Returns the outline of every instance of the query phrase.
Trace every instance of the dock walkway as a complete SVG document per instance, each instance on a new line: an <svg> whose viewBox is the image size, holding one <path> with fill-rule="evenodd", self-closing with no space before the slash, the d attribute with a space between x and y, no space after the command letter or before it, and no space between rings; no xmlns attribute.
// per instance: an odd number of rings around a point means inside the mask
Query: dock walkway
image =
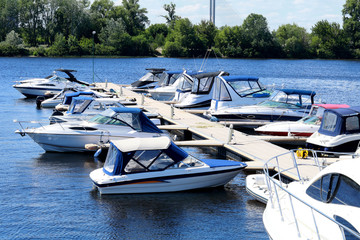
<svg viewBox="0 0 360 240"><path fill-rule="evenodd" d="M184 110L173 108L167 104L150 98L138 93L131 91L120 85L112 83L97 83L97 86L101 86L106 88L115 90L120 96L129 99L136 99L136 102L149 112L158 114L166 121L174 125L170 125L160 126L164 129L168 128L173 129L187 130L205 139L206 140L175 142L180 146L220 146L240 156L245 160L252 161L247 163L250 169L262 169L265 162L274 156L287 153L288 150L258 138L227 127L219 123L210 121L206 119L193 114ZM280 159L282 169L292 166L292 161L287 158ZM309 177L313 176L317 171L316 169L313 174L311 170L308 173ZM230 140L230 130L232 132L232 136Z"/></svg>

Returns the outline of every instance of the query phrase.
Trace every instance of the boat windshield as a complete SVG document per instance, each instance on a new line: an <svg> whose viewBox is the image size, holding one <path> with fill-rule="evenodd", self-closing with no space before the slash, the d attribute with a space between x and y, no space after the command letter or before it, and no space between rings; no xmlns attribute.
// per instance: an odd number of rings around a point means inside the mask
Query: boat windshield
<svg viewBox="0 0 360 240"><path fill-rule="evenodd" d="M259 103L259 105L268 107L285 108L302 108L307 105L311 105L311 98L308 97L303 95L295 94L287 94L281 91L278 91L271 95L271 96L268 100L261 103Z"/></svg>
<svg viewBox="0 0 360 240"><path fill-rule="evenodd" d="M139 81L155 81L159 79L159 78L152 73L150 72L147 73L138 80Z"/></svg>
<svg viewBox="0 0 360 240"><path fill-rule="evenodd" d="M93 117L88 120L90 122L101 124L112 125L124 126L128 126L134 129L134 130L141 131L141 127L139 119L131 113L117 113L116 115L110 116L99 114Z"/></svg>
<svg viewBox="0 0 360 240"><path fill-rule="evenodd" d="M242 97L253 94L257 92L265 90L265 86L264 88L258 81L228 81L228 84L233 88L236 93Z"/></svg>
<svg viewBox="0 0 360 240"><path fill-rule="evenodd" d="M81 113L85 111L84 110L89 106L89 104L93 101L88 99L87 100L83 99L84 100L78 100L74 102L74 100L71 104L69 108L69 112L75 114Z"/></svg>
<svg viewBox="0 0 360 240"><path fill-rule="evenodd" d="M321 123L321 118L320 118L316 116L307 116L305 117L300 120L298 120L306 124L320 125Z"/></svg>
<svg viewBox="0 0 360 240"><path fill-rule="evenodd" d="M156 171L163 170L167 168L175 163L173 159L168 156L164 151L160 150L140 150L135 152L133 156L125 167L124 170L125 173L136 173L150 171Z"/></svg>
<svg viewBox="0 0 360 240"><path fill-rule="evenodd" d="M178 89L183 91L187 91L192 89L193 81L189 79L189 78L184 75L183 75L177 80L181 82L180 83L177 88Z"/></svg>
<svg viewBox="0 0 360 240"><path fill-rule="evenodd" d="M198 94L205 94L209 93L212 87L214 81L214 77L204 77L206 78L196 79L195 80L193 84L191 93Z"/></svg>
<svg viewBox="0 0 360 240"><path fill-rule="evenodd" d="M180 77L181 73L177 74L169 74L165 72L161 75L159 82L159 85L163 87L163 86L167 86L171 85Z"/></svg>
<svg viewBox="0 0 360 240"><path fill-rule="evenodd" d="M66 78L60 77L56 75L55 75L50 78L48 79L51 81L65 82L68 81Z"/></svg>

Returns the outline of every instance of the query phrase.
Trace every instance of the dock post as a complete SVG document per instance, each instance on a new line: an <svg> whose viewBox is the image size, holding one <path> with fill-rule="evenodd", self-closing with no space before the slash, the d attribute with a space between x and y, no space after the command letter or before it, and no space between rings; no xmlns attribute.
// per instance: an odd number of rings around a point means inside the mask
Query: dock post
<svg viewBox="0 0 360 240"><path fill-rule="evenodd" d="M144 94L141 94L141 105L144 105Z"/></svg>
<svg viewBox="0 0 360 240"><path fill-rule="evenodd" d="M174 115L174 106L175 105L171 104L171 112L170 116L171 114L171 119L173 119Z"/></svg>
<svg viewBox="0 0 360 240"><path fill-rule="evenodd" d="M234 132L233 128L233 124L230 124L229 129L228 142L227 140L228 145L232 140L233 136L233 130Z"/></svg>
<svg viewBox="0 0 360 240"><path fill-rule="evenodd" d="M105 79L105 88L109 87L108 86L108 81L109 80Z"/></svg>
<svg viewBox="0 0 360 240"><path fill-rule="evenodd" d="M120 89L120 96L124 95L123 94L123 86L121 86Z"/></svg>

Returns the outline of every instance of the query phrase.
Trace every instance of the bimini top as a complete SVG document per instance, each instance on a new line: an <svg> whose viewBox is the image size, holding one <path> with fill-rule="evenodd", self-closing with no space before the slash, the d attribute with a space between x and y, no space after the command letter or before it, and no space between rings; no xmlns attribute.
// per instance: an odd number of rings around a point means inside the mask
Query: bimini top
<svg viewBox="0 0 360 240"><path fill-rule="evenodd" d="M218 71L214 72L207 72L199 73L191 76L194 78L200 79L202 78L213 77L218 76L221 72L222 74L222 71ZM223 76L226 76L230 74L226 72L223 72L222 77Z"/></svg>
<svg viewBox="0 0 360 240"><path fill-rule="evenodd" d="M141 109L137 108L117 107L113 107L115 108L110 108L88 120L88 121L102 124L115 125L124 126L128 126L137 131L142 132L158 133L162 133L162 131L143 113Z"/></svg>
<svg viewBox="0 0 360 240"><path fill-rule="evenodd" d="M228 82L241 81L257 81L260 79L257 77L249 76L233 75L231 76L222 76L223 79Z"/></svg>
<svg viewBox="0 0 360 240"><path fill-rule="evenodd" d="M73 98L75 97L79 97L80 95L84 96L82 95L92 96L96 94L94 92L90 92L80 91L78 92L76 92L66 93L63 101L63 104L71 104Z"/></svg>
<svg viewBox="0 0 360 240"><path fill-rule="evenodd" d="M293 94L305 95L314 96L316 95L316 92L314 91L305 90L291 89L276 89L283 92L288 95Z"/></svg>
<svg viewBox="0 0 360 240"><path fill-rule="evenodd" d="M64 69L56 69L55 71L63 72L67 74L69 77L65 79L67 79L72 82L74 82L88 86L90 86L90 84L86 82L82 81L79 80L75 78L73 74L70 72L77 72L76 70Z"/></svg>
<svg viewBox="0 0 360 240"><path fill-rule="evenodd" d="M360 133L360 106L355 106L357 107L343 108L333 109L329 109L325 110L320 128L318 132L325 135L334 136L345 134Z"/></svg>
<svg viewBox="0 0 360 240"><path fill-rule="evenodd" d="M110 142L110 146L103 169L104 172L109 175L117 175L137 173L153 171L160 171L164 170L188 157L188 153L187 153L177 146L167 137L157 137L155 138L140 138L121 140L114 140Z"/></svg>

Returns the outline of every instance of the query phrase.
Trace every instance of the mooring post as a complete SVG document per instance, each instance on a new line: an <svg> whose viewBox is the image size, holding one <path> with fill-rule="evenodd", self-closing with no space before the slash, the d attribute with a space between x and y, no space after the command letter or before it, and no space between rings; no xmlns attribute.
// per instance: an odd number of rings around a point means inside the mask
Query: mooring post
<svg viewBox="0 0 360 240"><path fill-rule="evenodd" d="M123 94L123 86L121 86L120 89L120 96L124 95Z"/></svg>
<svg viewBox="0 0 360 240"><path fill-rule="evenodd" d="M105 79L105 88L109 87L108 86L108 81L109 80Z"/></svg>
<svg viewBox="0 0 360 240"><path fill-rule="evenodd" d="M142 93L141 96L141 105L144 105L144 93Z"/></svg>
<svg viewBox="0 0 360 240"><path fill-rule="evenodd" d="M228 142L227 140L228 145L232 140L233 136L233 124L230 124L229 129Z"/></svg>
<svg viewBox="0 0 360 240"><path fill-rule="evenodd" d="M174 106L175 105L171 104L171 119L173 119L174 115Z"/></svg>

